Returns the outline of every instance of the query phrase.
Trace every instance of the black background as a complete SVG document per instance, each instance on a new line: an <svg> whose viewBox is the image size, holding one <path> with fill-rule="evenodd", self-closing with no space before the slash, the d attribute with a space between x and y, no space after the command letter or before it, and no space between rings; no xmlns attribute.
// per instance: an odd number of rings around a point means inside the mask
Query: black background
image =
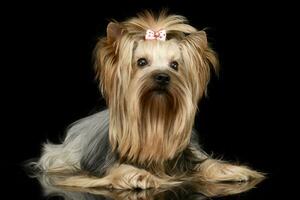
<svg viewBox="0 0 300 200"><path fill-rule="evenodd" d="M7 73L1 75L4 87L3 104L3 130L1 134L1 171L4 175L4 190L13 199L42 199L40 187L37 182L27 177L21 167L23 161L39 155L42 142L48 139L53 142L58 142L66 127L71 123L105 106L97 87L92 66L92 51L98 37L105 34L106 25L110 19L123 20L146 8L156 11L162 8L169 8L170 13L185 15L192 25L199 29L208 28L208 36L213 48L217 51L221 65L220 77L213 76L208 91L208 97L199 103L199 112L195 121L195 126L199 132L201 143L206 151L224 159L249 165L268 174L268 178L255 189L236 198L243 199L270 199L287 196L289 185L285 177L294 177L292 169L295 165L292 155L294 149L291 136L298 132L291 128L297 121L291 112L295 112L296 108L292 103L297 101L290 96L298 91L291 88L297 84L295 77L297 64L292 64L294 40L293 30L296 25L292 6L272 3L248 3L222 4L212 1L208 3L201 1L134 1L86 3L85 5L78 3L63 4L59 3L12 4L2 8L3 29L2 46L5 50L2 67Z"/></svg>

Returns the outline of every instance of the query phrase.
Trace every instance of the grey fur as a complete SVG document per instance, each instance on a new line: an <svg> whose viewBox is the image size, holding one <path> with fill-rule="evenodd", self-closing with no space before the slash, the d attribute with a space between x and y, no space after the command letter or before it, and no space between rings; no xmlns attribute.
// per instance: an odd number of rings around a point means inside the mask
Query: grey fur
<svg viewBox="0 0 300 200"><path fill-rule="evenodd" d="M95 175L102 176L106 171L109 167L115 163L117 159L115 154L112 153L112 150L109 142L108 127L108 117L103 123L104 125L98 130L93 133L89 139L89 141L84 144L81 161L80 162L81 169L92 173Z"/></svg>
<svg viewBox="0 0 300 200"><path fill-rule="evenodd" d="M57 145L49 143L44 144L43 152L41 157L37 164L37 167L44 171L54 171L60 169L64 169L70 171L84 170L93 173L97 173L97 175L102 175L109 166L115 162L115 156L111 152L108 140L108 134L109 114L108 110L104 110L104 111L97 113L82 119L72 124L68 131L65 139L62 144L57 144Z"/></svg>

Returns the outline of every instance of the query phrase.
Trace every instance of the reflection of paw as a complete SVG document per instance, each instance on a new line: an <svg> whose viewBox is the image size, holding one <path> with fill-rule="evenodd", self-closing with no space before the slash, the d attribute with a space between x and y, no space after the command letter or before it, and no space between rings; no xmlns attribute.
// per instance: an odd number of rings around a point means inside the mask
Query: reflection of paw
<svg viewBox="0 0 300 200"><path fill-rule="evenodd" d="M255 180L239 182L216 182L218 183L210 182L200 182L198 185L196 184L197 191L203 194L208 197L223 196L236 194L244 192L249 190L256 186L256 185L262 181L262 179L255 179Z"/></svg>

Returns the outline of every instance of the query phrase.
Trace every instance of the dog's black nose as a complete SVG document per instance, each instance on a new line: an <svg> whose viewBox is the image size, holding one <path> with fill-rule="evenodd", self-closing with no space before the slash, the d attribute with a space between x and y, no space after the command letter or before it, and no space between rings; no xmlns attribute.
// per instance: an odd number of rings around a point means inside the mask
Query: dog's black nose
<svg viewBox="0 0 300 200"><path fill-rule="evenodd" d="M168 74L164 73L159 73L155 75L154 74L154 78L157 84L158 83L160 85L164 85L162 86L169 84L170 80L170 76Z"/></svg>

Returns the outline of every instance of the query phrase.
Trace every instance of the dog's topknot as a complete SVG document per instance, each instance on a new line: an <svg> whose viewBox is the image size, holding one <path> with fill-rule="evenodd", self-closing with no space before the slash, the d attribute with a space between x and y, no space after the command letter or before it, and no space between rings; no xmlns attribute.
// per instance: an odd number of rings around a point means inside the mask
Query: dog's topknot
<svg viewBox="0 0 300 200"><path fill-rule="evenodd" d="M124 30L136 36L144 37L144 35L147 29L155 30L157 31L163 29L168 33L168 39L175 38L173 37L179 38L177 37L182 38L187 34L189 34L197 31L197 29L186 23L188 22L186 18L182 16L178 15L168 15L166 11L159 12L161 13L157 15L149 11L145 11L138 14L137 13L137 17L132 18L122 23Z"/></svg>

